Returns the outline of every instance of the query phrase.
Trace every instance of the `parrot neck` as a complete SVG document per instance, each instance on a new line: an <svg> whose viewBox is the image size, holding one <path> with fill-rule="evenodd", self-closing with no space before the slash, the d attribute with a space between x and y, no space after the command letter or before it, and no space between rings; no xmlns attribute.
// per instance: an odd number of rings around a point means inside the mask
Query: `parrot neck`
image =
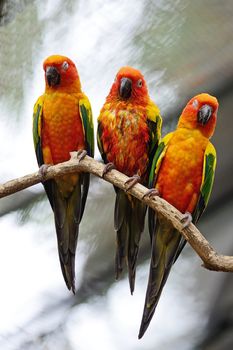
<svg viewBox="0 0 233 350"><path fill-rule="evenodd" d="M48 93L60 92L63 93L82 93L81 86L79 79L74 80L76 81L63 81L57 86L49 86L46 81L46 85L45 92Z"/></svg>
<svg viewBox="0 0 233 350"><path fill-rule="evenodd" d="M196 117L195 120L187 118L183 115L181 115L177 127L177 129L182 129L199 130L201 134L205 137L209 139L211 138L214 132L215 128L216 121L214 117L213 117L211 122L210 122L206 125L202 125L197 122Z"/></svg>
<svg viewBox="0 0 233 350"><path fill-rule="evenodd" d="M143 107L147 106L149 99L149 97L147 96L136 96L132 95L129 99L123 99L118 96L118 94L116 95L109 94L106 99L107 104L108 103L115 104L116 107L123 109L131 106L134 107L139 106Z"/></svg>

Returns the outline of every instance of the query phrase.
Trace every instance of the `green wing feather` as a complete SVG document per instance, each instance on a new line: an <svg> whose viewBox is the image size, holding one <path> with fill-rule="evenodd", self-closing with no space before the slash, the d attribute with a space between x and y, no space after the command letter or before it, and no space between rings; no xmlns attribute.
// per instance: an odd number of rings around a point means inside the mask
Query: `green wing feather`
<svg viewBox="0 0 233 350"><path fill-rule="evenodd" d="M166 152L168 144L173 135L173 133L169 133L162 139L158 146L157 150L155 154L152 162L151 169L149 177L149 185L148 183L149 188L154 188L156 181L157 175L159 171L161 164ZM149 208L148 211L148 223L149 231L151 239L152 240L153 235L155 228L155 213L153 209Z"/></svg>
<svg viewBox="0 0 233 350"><path fill-rule="evenodd" d="M165 155L168 144L170 140L173 135L173 133L169 133L161 140L155 153L152 161L150 173L149 178L149 188L153 188L155 184L157 175L161 165L161 163Z"/></svg>
<svg viewBox="0 0 233 350"><path fill-rule="evenodd" d="M84 94L84 97L79 100L79 107L80 115L82 122L85 138L86 145L86 149L89 156L94 157L94 128L93 124L92 111L90 103L87 97Z"/></svg>
<svg viewBox="0 0 233 350"><path fill-rule="evenodd" d="M149 169L152 163L153 159L153 158L158 146L158 144L160 140L160 132L161 128L162 120L160 115L157 116L155 121L148 119L147 123L149 128L150 135L149 154Z"/></svg>
<svg viewBox="0 0 233 350"><path fill-rule="evenodd" d="M41 130L43 122L43 109L44 97L43 95L39 97L34 106L33 113L33 138L35 151L39 167L43 165L44 163L42 148L41 137ZM52 180L48 180L43 183L44 187L50 203L50 204L53 210L54 207L53 202L54 201L53 197Z"/></svg>
<svg viewBox="0 0 233 350"><path fill-rule="evenodd" d="M44 99L42 95L41 97L39 97L34 106L33 113L33 136L34 146L36 154L38 164L40 167L43 163L44 164L42 151L41 142L41 133L42 117L43 105Z"/></svg>
<svg viewBox="0 0 233 350"><path fill-rule="evenodd" d="M150 169L153 158L158 146L161 136L162 118L159 109L151 100L147 107L146 111L147 117L147 122L150 134L149 155L149 169Z"/></svg>
<svg viewBox="0 0 233 350"><path fill-rule="evenodd" d="M209 199L212 189L214 180L216 165L216 152L214 146L209 142L206 149L204 156L203 172L202 176L202 180L199 198L194 212L193 215L193 222L196 223L199 219L204 211L208 203Z"/></svg>
<svg viewBox="0 0 233 350"><path fill-rule="evenodd" d="M104 153L103 145L101 140L102 132L102 126L101 122L98 121L97 134L97 144L102 158L105 164L106 163L108 162L106 156L105 151Z"/></svg>
<svg viewBox="0 0 233 350"><path fill-rule="evenodd" d="M83 95L83 96L79 101L79 107L80 115L82 122L86 145L86 149L89 156L94 157L94 130L92 112L91 106L87 96ZM90 180L90 174L80 174L80 179L82 188L81 195L81 208L80 221L81 221L83 214L85 206Z"/></svg>

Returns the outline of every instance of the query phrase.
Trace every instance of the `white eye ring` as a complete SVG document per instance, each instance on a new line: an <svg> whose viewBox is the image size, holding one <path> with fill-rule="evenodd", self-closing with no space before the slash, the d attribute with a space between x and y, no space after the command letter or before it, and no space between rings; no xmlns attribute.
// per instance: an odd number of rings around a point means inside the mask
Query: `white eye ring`
<svg viewBox="0 0 233 350"><path fill-rule="evenodd" d="M62 69L65 71L67 71L67 70L69 66L68 62L64 61L62 65Z"/></svg>
<svg viewBox="0 0 233 350"><path fill-rule="evenodd" d="M198 101L195 99L192 104L193 104L193 107L197 109L199 105Z"/></svg>
<svg viewBox="0 0 233 350"><path fill-rule="evenodd" d="M141 88L143 84L142 79L140 79L137 81L137 85L140 89Z"/></svg>

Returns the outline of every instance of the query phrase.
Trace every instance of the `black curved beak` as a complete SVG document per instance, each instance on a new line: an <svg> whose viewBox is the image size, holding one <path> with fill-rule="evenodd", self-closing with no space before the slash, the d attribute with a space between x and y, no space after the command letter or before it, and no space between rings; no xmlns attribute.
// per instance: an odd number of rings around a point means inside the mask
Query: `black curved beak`
<svg viewBox="0 0 233 350"><path fill-rule="evenodd" d="M51 66L50 66L46 68L46 72L45 73L47 81L49 86L54 86L59 85L60 81L60 75L58 71L55 67Z"/></svg>
<svg viewBox="0 0 233 350"><path fill-rule="evenodd" d="M199 109L198 114L198 123L203 124L201 125L205 125L209 120L210 119L213 112L213 108L210 106L206 104L204 105Z"/></svg>
<svg viewBox="0 0 233 350"><path fill-rule="evenodd" d="M128 78L124 78L126 77L122 78L121 77L119 92L120 97L125 98L123 99L127 99L130 98L132 91L132 80Z"/></svg>

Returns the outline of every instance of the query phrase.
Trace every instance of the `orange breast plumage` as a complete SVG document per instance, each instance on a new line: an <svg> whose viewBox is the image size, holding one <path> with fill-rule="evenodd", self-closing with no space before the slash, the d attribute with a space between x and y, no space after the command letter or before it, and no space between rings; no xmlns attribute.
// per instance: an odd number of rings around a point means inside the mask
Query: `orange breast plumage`
<svg viewBox="0 0 233 350"><path fill-rule="evenodd" d="M166 153L161 165L156 184L162 198L163 198L182 212L188 212L192 213L194 210L199 196L202 177L204 154L208 141L198 130L184 129L179 129L175 131L173 136L169 143Z"/></svg>
<svg viewBox="0 0 233 350"><path fill-rule="evenodd" d="M100 119L102 131L101 140L104 152L108 161L109 162L113 162L117 169L129 176L136 174L142 177L145 176L148 164L149 135L149 131L146 114L144 108L129 106L128 108L119 108L113 109L105 108L101 111L101 115Z"/></svg>
<svg viewBox="0 0 233 350"><path fill-rule="evenodd" d="M85 143L83 129L78 106L78 101L75 95L62 93L55 93L53 94L47 94L45 97L43 109L42 144L44 163L56 164L70 159L70 152L85 148Z"/></svg>

